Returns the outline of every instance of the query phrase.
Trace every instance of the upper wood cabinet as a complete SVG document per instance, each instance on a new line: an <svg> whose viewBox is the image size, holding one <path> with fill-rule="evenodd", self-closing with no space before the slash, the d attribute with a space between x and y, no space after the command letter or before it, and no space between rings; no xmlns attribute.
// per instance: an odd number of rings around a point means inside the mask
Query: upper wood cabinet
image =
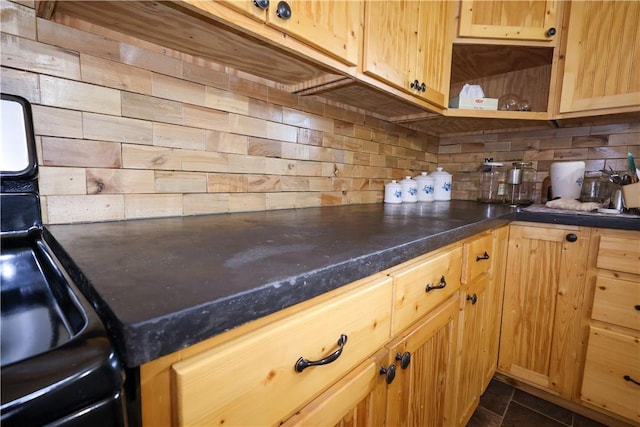
<svg viewBox="0 0 640 427"><path fill-rule="evenodd" d="M358 58L359 35L361 34L363 2L350 0L337 1L331 0L318 1L298 0L287 0L278 2L272 1L268 11L268 18L267 23L322 50L328 54L333 55L351 65L356 65ZM288 4L291 16L287 19L285 13L279 11L286 6L282 4Z"/></svg>
<svg viewBox="0 0 640 427"><path fill-rule="evenodd" d="M453 2L443 1L416 1L405 0L385 2L365 2L364 44L362 66L363 72L436 105L444 107L448 86L451 58L451 49L452 35L446 30L448 22L452 22Z"/></svg>
<svg viewBox="0 0 640 427"><path fill-rule="evenodd" d="M558 28L557 22L559 2L555 1L497 1L475 0L462 0L460 9L459 36L464 37L494 39L541 41L551 41L555 40Z"/></svg>
<svg viewBox="0 0 640 427"><path fill-rule="evenodd" d="M257 1L249 0L223 0L224 4L247 15L262 21L341 60L350 65L356 65L358 58L359 37L361 32L363 7L363 2L355 0L325 0L321 1L293 0L282 1L266 0Z"/></svg>
<svg viewBox="0 0 640 427"><path fill-rule="evenodd" d="M565 61L560 102L560 113L577 112L585 112L590 115L596 110L604 110L625 107L640 108L640 32L638 22L640 22L640 1L575 1L570 3L570 9L565 54Z"/></svg>

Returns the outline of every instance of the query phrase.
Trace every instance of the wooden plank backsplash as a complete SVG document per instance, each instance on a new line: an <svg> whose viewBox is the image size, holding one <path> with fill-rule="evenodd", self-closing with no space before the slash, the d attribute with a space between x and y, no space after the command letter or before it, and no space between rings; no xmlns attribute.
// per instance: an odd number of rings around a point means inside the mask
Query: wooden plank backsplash
<svg viewBox="0 0 640 427"><path fill-rule="evenodd" d="M359 203L381 203L384 183L436 167L437 139L357 112L340 109L311 98L302 98L255 81L246 80L215 64L101 29L89 32L37 18L31 4L2 1L2 91L26 97L32 103L38 151L43 212L47 223L112 220Z"/></svg>
<svg viewBox="0 0 640 427"><path fill-rule="evenodd" d="M487 156L499 161L531 160L538 169L538 189L553 160L586 160L590 171L609 165L622 170L627 150L640 158L640 127L638 122L620 125L523 132L457 136L438 139L356 111L329 105L315 97L299 97L216 64L78 21L73 27L36 18L32 2L1 1L0 86L3 92L23 96L32 103L38 153L43 215L46 223L68 223L364 203L382 203L384 183L423 171L433 171L438 164L454 174L453 198L475 200L481 162Z"/></svg>

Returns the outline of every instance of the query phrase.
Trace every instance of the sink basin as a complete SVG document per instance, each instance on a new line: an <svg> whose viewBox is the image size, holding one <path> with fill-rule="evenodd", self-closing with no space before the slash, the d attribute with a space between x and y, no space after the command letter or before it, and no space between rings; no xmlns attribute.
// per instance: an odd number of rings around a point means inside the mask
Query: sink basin
<svg viewBox="0 0 640 427"><path fill-rule="evenodd" d="M0 317L1 357L0 366L6 366L52 350L67 343L80 333L87 324L87 319L84 311L68 287L64 278L47 259L47 254L39 246L39 242L35 241L28 247L21 238L22 245L17 245L3 241L3 249L0 255L0 291L1 313Z"/></svg>

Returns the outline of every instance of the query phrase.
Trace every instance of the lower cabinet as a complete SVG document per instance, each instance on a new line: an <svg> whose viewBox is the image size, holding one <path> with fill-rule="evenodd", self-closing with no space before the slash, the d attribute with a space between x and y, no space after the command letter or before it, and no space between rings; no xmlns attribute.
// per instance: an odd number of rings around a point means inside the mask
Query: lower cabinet
<svg viewBox="0 0 640 427"><path fill-rule="evenodd" d="M283 427L302 426L346 426L359 427L380 426L384 424L387 391L388 351L384 348L368 359L333 386L282 424Z"/></svg>
<svg viewBox="0 0 640 427"><path fill-rule="evenodd" d="M593 288L593 302L589 324L589 333L580 398L584 403L629 420L636 425L640 424L640 232L596 229L593 233L593 255L590 262L595 280Z"/></svg>
<svg viewBox="0 0 640 427"><path fill-rule="evenodd" d="M397 266L153 361L140 367L143 426L255 425L266 426L437 426L464 425L473 412L487 383L486 374L496 367L499 304L502 282L497 276L503 271L499 259L507 233L506 227L451 244Z"/></svg>
<svg viewBox="0 0 640 427"><path fill-rule="evenodd" d="M585 294L587 265L590 242L590 228L541 224L512 224L510 230L498 368L502 373L549 392L564 399L575 400L579 393L584 331L583 298Z"/></svg>
<svg viewBox="0 0 640 427"><path fill-rule="evenodd" d="M386 417L386 426L419 426L423 427L451 426L455 407L455 386L458 381L455 377L455 369L457 341L459 298L455 295L412 327L398 339L390 344L389 364L396 364L395 380L389 384L387 392Z"/></svg>
<svg viewBox="0 0 640 427"><path fill-rule="evenodd" d="M455 395L456 401L456 412L454 425L465 427L478 405L480 398L496 370L497 363L504 276L504 271L508 231L508 227L503 227L492 232L487 232L466 240L463 244L463 263L459 326L459 337Z"/></svg>

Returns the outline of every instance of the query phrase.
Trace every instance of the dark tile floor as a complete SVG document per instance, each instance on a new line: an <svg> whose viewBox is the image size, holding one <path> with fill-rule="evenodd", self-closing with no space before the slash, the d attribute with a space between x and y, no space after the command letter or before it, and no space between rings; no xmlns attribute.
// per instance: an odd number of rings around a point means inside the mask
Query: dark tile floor
<svg viewBox="0 0 640 427"><path fill-rule="evenodd" d="M466 427L581 427L604 427L604 425L563 408L526 393L494 379L480 399L480 403Z"/></svg>

